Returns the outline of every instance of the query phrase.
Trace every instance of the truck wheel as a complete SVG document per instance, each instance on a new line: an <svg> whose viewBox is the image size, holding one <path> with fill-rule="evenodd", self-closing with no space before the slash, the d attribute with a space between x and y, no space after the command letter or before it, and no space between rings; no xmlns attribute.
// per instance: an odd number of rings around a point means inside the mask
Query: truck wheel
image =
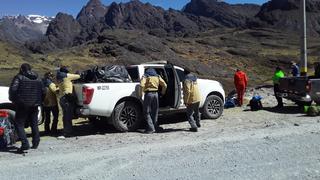
<svg viewBox="0 0 320 180"><path fill-rule="evenodd" d="M211 95L206 98L202 111L203 115L206 119L215 119L219 118L222 114L223 112L223 108L224 106L223 101L219 96L215 95Z"/></svg>
<svg viewBox="0 0 320 180"><path fill-rule="evenodd" d="M135 103L131 101L124 101L116 105L112 118L112 120L114 127L118 130L122 132L133 131L139 128L140 125L142 121L142 111L140 106Z"/></svg>

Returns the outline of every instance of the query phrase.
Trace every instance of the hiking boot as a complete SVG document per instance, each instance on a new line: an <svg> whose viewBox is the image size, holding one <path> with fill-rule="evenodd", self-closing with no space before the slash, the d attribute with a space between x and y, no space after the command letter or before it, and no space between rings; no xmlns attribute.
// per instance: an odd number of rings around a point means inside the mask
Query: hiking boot
<svg viewBox="0 0 320 180"><path fill-rule="evenodd" d="M164 132L164 129L163 128L159 126L160 127L156 127L156 132L159 133Z"/></svg>
<svg viewBox="0 0 320 180"><path fill-rule="evenodd" d="M31 148L32 149L37 149L39 145L39 142L35 143L34 142Z"/></svg>
<svg viewBox="0 0 320 180"><path fill-rule="evenodd" d="M193 132L198 132L198 128L190 128L190 131Z"/></svg>
<svg viewBox="0 0 320 180"><path fill-rule="evenodd" d="M201 126L200 122L196 122L197 127L200 128Z"/></svg>

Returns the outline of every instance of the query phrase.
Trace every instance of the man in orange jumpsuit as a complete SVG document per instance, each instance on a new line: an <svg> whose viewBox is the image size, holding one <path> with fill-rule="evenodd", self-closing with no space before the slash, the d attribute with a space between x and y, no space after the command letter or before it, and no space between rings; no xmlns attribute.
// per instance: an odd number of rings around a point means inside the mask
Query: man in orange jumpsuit
<svg viewBox="0 0 320 180"><path fill-rule="evenodd" d="M243 105L243 97L247 86L248 80L247 76L244 72L239 69L237 69L235 74L234 77L234 83L237 91L237 95L238 105L241 106Z"/></svg>

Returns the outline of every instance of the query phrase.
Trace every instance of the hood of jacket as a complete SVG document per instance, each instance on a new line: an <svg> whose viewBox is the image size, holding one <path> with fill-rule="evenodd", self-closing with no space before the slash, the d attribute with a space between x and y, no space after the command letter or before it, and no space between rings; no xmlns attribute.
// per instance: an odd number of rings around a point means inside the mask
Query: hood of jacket
<svg viewBox="0 0 320 180"><path fill-rule="evenodd" d="M153 76L158 76L157 72L154 70L156 69L150 68L145 71L145 75L146 77Z"/></svg>
<svg viewBox="0 0 320 180"><path fill-rule="evenodd" d="M63 79L67 77L67 73L59 71L58 70L56 77L58 81L62 81Z"/></svg>
<svg viewBox="0 0 320 180"><path fill-rule="evenodd" d="M20 74L32 80L36 80L38 77L37 73L34 72L30 70L31 71L21 71Z"/></svg>
<svg viewBox="0 0 320 180"><path fill-rule="evenodd" d="M195 82L197 81L197 77L193 74L189 73L191 74L187 74L185 77L185 80L187 80Z"/></svg>

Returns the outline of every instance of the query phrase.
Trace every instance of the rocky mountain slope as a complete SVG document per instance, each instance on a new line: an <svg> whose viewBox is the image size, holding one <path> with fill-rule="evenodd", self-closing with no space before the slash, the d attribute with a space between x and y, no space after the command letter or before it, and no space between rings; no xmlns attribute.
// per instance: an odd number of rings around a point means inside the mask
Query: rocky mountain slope
<svg viewBox="0 0 320 180"><path fill-rule="evenodd" d="M256 16L261 20L267 23L267 26L272 27L279 30L297 32L299 31L301 22L300 0L272 0L262 5L260 12ZM319 36L320 32L320 24L319 20L320 16L320 1L316 0L310 0L306 1L307 9L307 26L308 34L312 36Z"/></svg>
<svg viewBox="0 0 320 180"><path fill-rule="evenodd" d="M31 54L31 61L40 62L46 66L41 71L50 70L61 64L68 65L74 70L88 68L94 64L137 64L143 62L158 60L168 60L178 65L189 67L200 76L220 80L228 90L232 85L233 71L237 68L245 69L248 73L251 85L267 82L272 75L275 66L282 66L289 69L289 62L293 60L299 61L299 46L298 21L293 18L298 16L299 2L291 0L270 1L261 7L249 4L239 5L232 5L216 0L191 0L182 11L170 9L168 10L135 0L125 3L113 3L109 5L104 5L98 0L90 0L81 10L76 18L64 13L58 13L55 19L51 21L45 36L38 41L30 41L25 45L36 54ZM317 59L320 54L320 38L316 34L313 39L309 38L309 62L311 63ZM314 35L318 32L317 21L310 21L317 19L318 6L316 2L312 6L308 3L308 15L309 23L315 26L308 26Z"/></svg>
<svg viewBox="0 0 320 180"><path fill-rule="evenodd" d="M213 19L217 21L221 24L226 27L247 27L248 25L249 20L253 18L259 11L260 10L260 6L259 5L249 4L241 4L231 5L222 1L216 0L191 0L191 2L186 5L183 10L183 12L189 13L194 15L208 17Z"/></svg>

